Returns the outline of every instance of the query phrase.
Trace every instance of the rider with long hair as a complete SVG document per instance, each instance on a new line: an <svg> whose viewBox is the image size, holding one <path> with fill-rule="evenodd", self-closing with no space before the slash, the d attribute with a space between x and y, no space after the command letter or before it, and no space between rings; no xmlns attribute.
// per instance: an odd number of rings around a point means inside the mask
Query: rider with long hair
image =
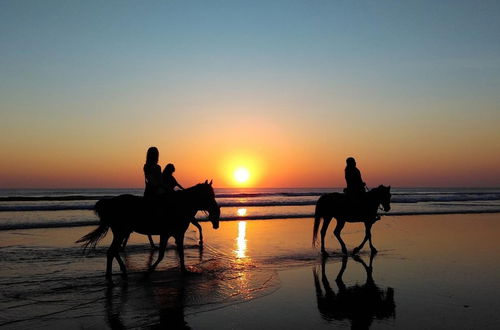
<svg viewBox="0 0 500 330"><path fill-rule="evenodd" d="M143 167L144 176L145 180L145 184L144 197L148 198L160 195L162 194L162 177L161 168L158 164L159 158L159 150L155 147L150 147L147 151L146 157L146 161Z"/></svg>
<svg viewBox="0 0 500 330"><path fill-rule="evenodd" d="M163 194L164 193L164 189L162 185L162 177L161 168L158 164L159 158L159 150L155 147L150 147L147 151L146 157L146 161L143 167L143 170L145 179L145 183L144 198L149 199L154 199ZM157 248L150 234L148 237L151 247L156 249Z"/></svg>

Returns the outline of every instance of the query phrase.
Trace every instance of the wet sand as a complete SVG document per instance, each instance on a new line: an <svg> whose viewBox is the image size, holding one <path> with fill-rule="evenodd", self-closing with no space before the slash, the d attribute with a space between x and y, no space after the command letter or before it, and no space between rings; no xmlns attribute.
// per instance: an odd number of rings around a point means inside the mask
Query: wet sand
<svg viewBox="0 0 500 330"><path fill-rule="evenodd" d="M300 219L222 222L220 229L214 231L208 223L204 223L205 248L201 251L197 245L197 233L194 227L189 227L186 251L186 264L195 274L183 278L179 273L176 252L172 241L164 261L155 273L147 276L147 264L156 257L156 252L151 253L145 236L133 234L124 255L130 274L126 282L119 276L118 265L114 264L114 286L108 286L104 279L105 253L111 234L100 244L96 252L83 258L80 249L73 242L94 227L16 230L0 232L0 327L8 329L57 328L180 328L207 329L308 328L352 327L361 328L401 328L498 329L500 325L500 265L499 256L500 214L477 215L386 216L373 227L374 244L380 252L371 260L367 246L357 258L343 258L330 228L326 245L331 256L324 261L311 246L312 219ZM361 224L347 224L342 235L350 251L360 242L364 232Z"/></svg>

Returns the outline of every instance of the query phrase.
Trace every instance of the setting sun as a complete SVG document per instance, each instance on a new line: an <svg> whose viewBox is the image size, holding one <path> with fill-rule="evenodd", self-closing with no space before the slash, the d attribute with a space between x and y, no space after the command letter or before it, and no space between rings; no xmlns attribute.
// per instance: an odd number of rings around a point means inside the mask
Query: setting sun
<svg viewBox="0 0 500 330"><path fill-rule="evenodd" d="M245 168L238 168L234 173L234 177L237 182L240 183L245 183L249 180L250 176L250 172Z"/></svg>

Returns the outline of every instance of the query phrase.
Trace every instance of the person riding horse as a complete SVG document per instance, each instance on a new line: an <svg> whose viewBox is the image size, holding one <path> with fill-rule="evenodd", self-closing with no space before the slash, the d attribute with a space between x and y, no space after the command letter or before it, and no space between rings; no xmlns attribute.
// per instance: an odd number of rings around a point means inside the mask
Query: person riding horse
<svg viewBox="0 0 500 330"><path fill-rule="evenodd" d="M346 158L345 178L347 186L343 191L349 196L357 197L363 195L366 191L366 185L361 178L361 174L359 170L356 166L356 160L352 157Z"/></svg>
<svg viewBox="0 0 500 330"><path fill-rule="evenodd" d="M352 157L348 157L346 160L345 177L347 188L344 189L344 192L353 214L364 214L363 210L367 207L365 205L366 199L366 195L367 191L366 184L362 179L360 171L356 166L356 160ZM380 217L376 216L377 221Z"/></svg>

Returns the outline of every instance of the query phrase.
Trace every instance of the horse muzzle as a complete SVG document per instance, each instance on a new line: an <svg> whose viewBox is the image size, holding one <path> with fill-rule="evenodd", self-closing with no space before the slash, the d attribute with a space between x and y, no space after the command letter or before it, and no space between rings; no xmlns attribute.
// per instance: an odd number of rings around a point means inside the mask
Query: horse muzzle
<svg viewBox="0 0 500 330"><path fill-rule="evenodd" d="M209 221L211 221L213 226L213 229L218 229L219 227L220 212L220 208L218 207L215 208L209 211Z"/></svg>

